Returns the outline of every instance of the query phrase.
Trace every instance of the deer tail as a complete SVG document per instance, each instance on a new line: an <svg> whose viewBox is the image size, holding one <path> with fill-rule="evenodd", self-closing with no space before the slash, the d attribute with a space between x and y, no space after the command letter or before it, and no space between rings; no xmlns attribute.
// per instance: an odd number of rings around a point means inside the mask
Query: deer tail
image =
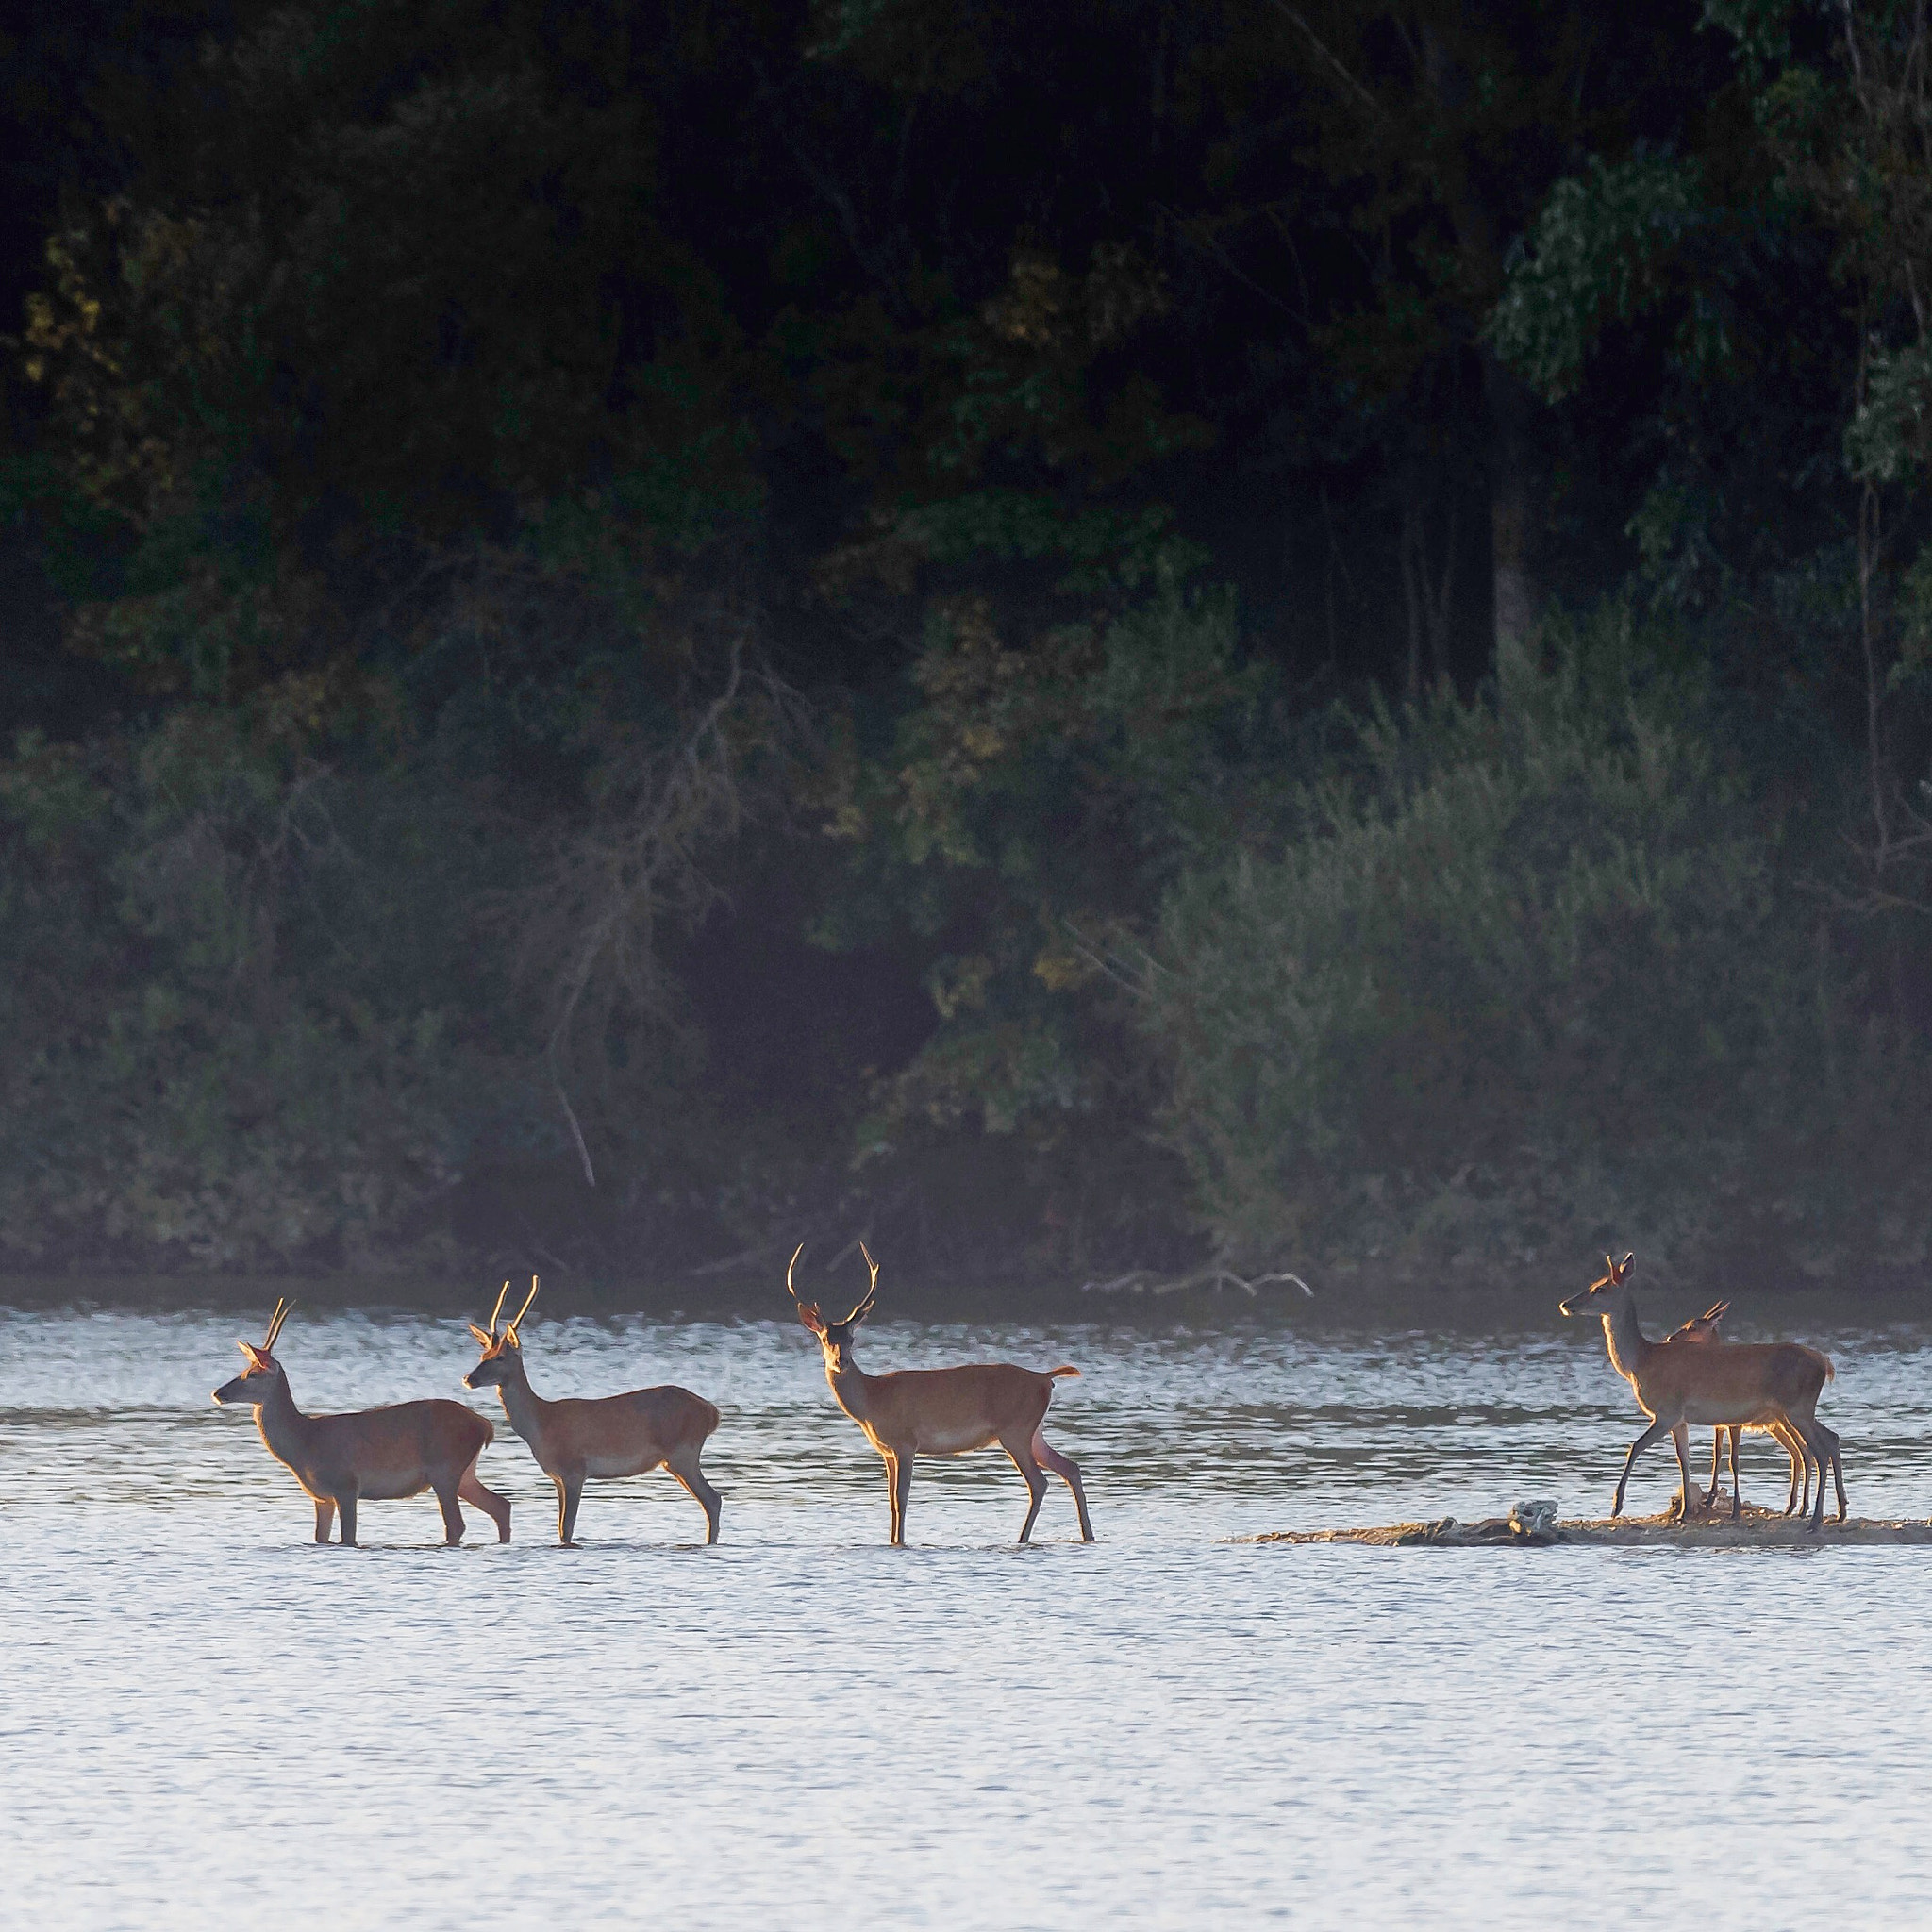
<svg viewBox="0 0 1932 1932"><path fill-rule="evenodd" d="M1062 1364L1045 1372L1049 1378L1071 1377L1078 1377L1081 1373L1077 1368L1068 1364Z"/></svg>

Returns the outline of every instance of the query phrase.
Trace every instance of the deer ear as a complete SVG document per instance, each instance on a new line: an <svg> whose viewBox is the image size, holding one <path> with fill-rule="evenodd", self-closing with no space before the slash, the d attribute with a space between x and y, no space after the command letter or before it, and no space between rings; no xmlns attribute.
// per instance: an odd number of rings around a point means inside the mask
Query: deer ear
<svg viewBox="0 0 1932 1932"><path fill-rule="evenodd" d="M824 1324L822 1315L816 1305L800 1303L798 1307L798 1320L816 1335L824 1332Z"/></svg>
<svg viewBox="0 0 1932 1932"><path fill-rule="evenodd" d="M473 1323L468 1323L467 1327L479 1345L487 1348L491 1346L493 1339L489 1333Z"/></svg>
<svg viewBox="0 0 1932 1932"><path fill-rule="evenodd" d="M268 1358L264 1353L255 1345L245 1341L238 1341L237 1346L253 1367L267 1368Z"/></svg>

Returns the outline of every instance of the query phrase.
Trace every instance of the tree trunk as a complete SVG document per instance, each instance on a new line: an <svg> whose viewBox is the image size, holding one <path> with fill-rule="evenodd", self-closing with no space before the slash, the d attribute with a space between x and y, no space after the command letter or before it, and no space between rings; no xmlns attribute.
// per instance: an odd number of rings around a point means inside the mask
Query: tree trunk
<svg viewBox="0 0 1932 1932"><path fill-rule="evenodd" d="M1487 343L1478 346L1487 428L1485 465L1490 503L1494 650L1499 672L1520 658L1534 635L1540 600L1534 567L1537 490L1534 433L1539 404L1533 391L1503 365ZM1501 291L1503 249L1495 217L1453 146L1434 185L1448 214L1474 289ZM1471 93L1470 77L1432 25L1421 25L1423 66L1427 84L1449 123L1464 109Z"/></svg>
<svg viewBox="0 0 1932 1932"><path fill-rule="evenodd" d="M1482 352L1483 391L1488 421L1488 474L1492 581L1494 649L1499 669L1526 651L1537 627L1540 598L1535 571L1536 471L1533 427L1537 401L1532 391L1486 348Z"/></svg>

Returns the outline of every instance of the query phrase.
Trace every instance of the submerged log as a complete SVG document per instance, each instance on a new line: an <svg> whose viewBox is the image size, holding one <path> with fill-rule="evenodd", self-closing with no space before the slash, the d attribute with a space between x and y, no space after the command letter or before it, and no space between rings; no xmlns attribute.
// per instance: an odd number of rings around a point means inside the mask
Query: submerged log
<svg viewBox="0 0 1932 1932"><path fill-rule="evenodd" d="M1228 1540L1245 1543L1352 1544L1385 1547L1545 1547L1558 1543L1611 1547L1775 1547L1812 1548L1828 1545L1932 1545L1932 1521L1852 1518L1841 1524L1828 1520L1814 1531L1807 1519L1748 1506L1734 1522L1722 1496L1712 1510L1680 1521L1674 1509L1648 1518L1557 1519L1553 1503L1518 1503L1507 1515L1463 1523L1452 1517L1372 1527L1268 1532Z"/></svg>

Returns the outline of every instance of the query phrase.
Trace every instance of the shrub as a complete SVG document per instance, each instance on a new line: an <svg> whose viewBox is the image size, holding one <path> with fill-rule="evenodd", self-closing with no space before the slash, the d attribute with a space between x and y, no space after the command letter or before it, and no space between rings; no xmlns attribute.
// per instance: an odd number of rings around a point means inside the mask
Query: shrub
<svg viewBox="0 0 1932 1932"><path fill-rule="evenodd" d="M1670 1249L1741 1240L1823 1261L1847 1237L1902 1262L1924 1257L1923 1217L1903 1210L1916 1183L1905 1149L1923 1143L1926 1105L1916 1052L1864 1020L1821 909L1781 869L1779 827L1724 756L1704 693L1616 608L1556 638L1545 661L1507 663L1497 689L1473 703L1443 695L1421 709L1357 720L1350 753L1305 785L1298 829L1275 852L1241 855L1184 878L1170 893L1148 965L1142 1019L1173 1070L1164 1133L1188 1164L1203 1221L1224 1249L1244 1258L1523 1259L1624 1240Z"/></svg>

